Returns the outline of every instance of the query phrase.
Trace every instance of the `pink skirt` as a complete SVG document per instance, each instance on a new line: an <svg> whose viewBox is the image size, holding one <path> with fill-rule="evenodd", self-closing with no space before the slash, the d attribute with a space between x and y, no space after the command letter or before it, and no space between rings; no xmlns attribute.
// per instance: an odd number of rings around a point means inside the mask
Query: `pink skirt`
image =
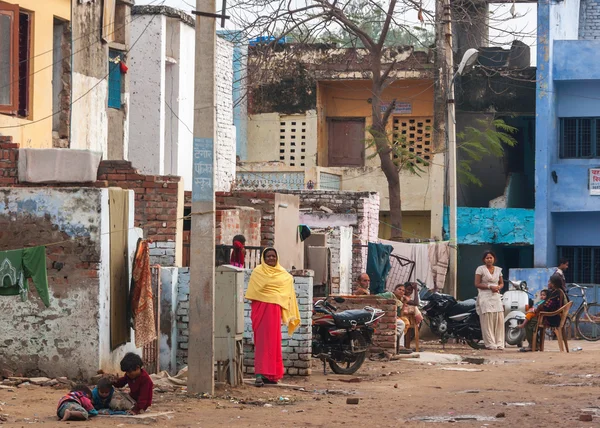
<svg viewBox="0 0 600 428"><path fill-rule="evenodd" d="M281 308L279 305L257 301L252 301L251 306L251 320L254 333L255 357L255 374L263 376L272 381L278 381L283 378L284 372L282 353L281 312Z"/></svg>

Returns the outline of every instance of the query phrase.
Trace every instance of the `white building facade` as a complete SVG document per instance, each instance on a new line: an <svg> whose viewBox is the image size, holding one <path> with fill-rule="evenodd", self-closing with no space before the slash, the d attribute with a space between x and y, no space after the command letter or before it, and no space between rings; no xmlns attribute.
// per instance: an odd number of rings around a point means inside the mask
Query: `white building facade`
<svg viewBox="0 0 600 428"><path fill-rule="evenodd" d="M191 190L192 180L193 125L194 117L195 19L181 10L162 6L136 6L131 10L135 18L132 22L132 39L136 39L139 34L146 30L146 37L141 38L129 58L131 103L130 122L129 161L144 174L182 176L186 190ZM233 122L233 44L219 37L217 41L215 82L216 90L217 120L215 191L228 191L235 177L236 161L235 129Z"/></svg>

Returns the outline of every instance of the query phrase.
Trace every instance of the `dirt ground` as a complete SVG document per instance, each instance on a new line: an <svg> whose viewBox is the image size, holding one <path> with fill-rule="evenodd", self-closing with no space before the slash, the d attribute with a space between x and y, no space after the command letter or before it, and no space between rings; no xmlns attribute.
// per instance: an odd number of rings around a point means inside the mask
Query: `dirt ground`
<svg viewBox="0 0 600 428"><path fill-rule="evenodd" d="M306 379L290 378L283 381L302 386L305 391L268 387L260 389L250 386L232 390L219 390L214 398L192 398L183 393L156 393L152 412L175 412L168 415L145 420L111 417L98 417L86 422L59 423L55 418L56 404L63 391L49 388L30 386L15 388L13 392L0 389L0 414L8 414L4 427L24 427L41 424L45 426L110 426L122 427L139 424L167 427L276 427L281 426L318 427L367 425L371 428L397 426L430 427L449 422L428 422L417 419L425 417L453 418L454 422L465 427L519 427L547 426L592 427L600 424L600 373L599 369L600 343L570 342L570 348L583 347L581 352L559 353L555 342L548 342L545 353L519 353L514 347L503 351L474 351L460 345L447 345L445 351L436 343L426 343L423 360L404 360L385 362L368 361L354 377L360 378L360 382L348 383L341 380L353 378L334 375L329 371L324 377L320 364L314 363L313 376ZM423 362L428 358L441 358L449 354L484 357L487 361L482 365L460 363L444 364ZM585 409L598 409L598 414L591 423L578 421ZM359 405L345 404L348 397L359 398Z"/></svg>

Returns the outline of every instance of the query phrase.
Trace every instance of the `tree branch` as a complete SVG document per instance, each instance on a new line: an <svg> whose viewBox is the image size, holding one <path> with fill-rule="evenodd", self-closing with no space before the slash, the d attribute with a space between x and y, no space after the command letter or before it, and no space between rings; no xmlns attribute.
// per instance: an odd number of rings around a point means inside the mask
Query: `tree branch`
<svg viewBox="0 0 600 428"><path fill-rule="evenodd" d="M389 6L385 21L381 32L378 44L378 49L380 52L383 47L388 34L393 15L396 5L396 0L391 0Z"/></svg>

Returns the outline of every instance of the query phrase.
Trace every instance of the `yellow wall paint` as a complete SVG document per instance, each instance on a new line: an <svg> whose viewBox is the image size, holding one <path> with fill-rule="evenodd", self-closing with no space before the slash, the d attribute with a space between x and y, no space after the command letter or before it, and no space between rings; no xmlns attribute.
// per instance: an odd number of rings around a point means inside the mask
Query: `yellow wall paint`
<svg viewBox="0 0 600 428"><path fill-rule="evenodd" d="M18 143L23 147L36 148L52 148L52 89L53 37L54 17L70 22L71 8L71 0L2 0L9 3L18 4L20 8L33 13L32 46L30 57L30 94L30 117L26 119L0 114L0 135L13 136L13 142ZM26 126L13 127L20 125Z"/></svg>
<svg viewBox="0 0 600 428"><path fill-rule="evenodd" d="M408 239L430 239L430 228L431 218L429 212L411 212L403 211L402 222L403 238ZM392 235L391 234L390 217L389 212L380 212L379 235L378 235L380 239L390 239Z"/></svg>
<svg viewBox="0 0 600 428"><path fill-rule="evenodd" d="M328 138L326 121L328 117L364 117L367 129L371 124L371 104L367 101L372 97L370 81L325 81L318 84L317 102L318 110L318 151L319 165L323 166L327 165L327 154ZM379 191L381 198L381 211L389 211L389 199L386 179L380 167L380 162L377 156L370 158L376 152L372 149L367 149L364 168L330 168L343 173L342 190L359 191ZM384 91L383 102L390 102L395 99L399 102L411 102L413 112L409 115L397 115L401 117L433 117L434 88L432 80L420 80L398 80ZM429 177L430 170L435 166L430 166L417 176L404 171L400 173L402 207L403 211L430 211L432 204ZM365 141L370 137L366 132ZM424 234L424 228L418 228ZM429 237L428 231L423 237ZM427 231L431 227L427 224Z"/></svg>

